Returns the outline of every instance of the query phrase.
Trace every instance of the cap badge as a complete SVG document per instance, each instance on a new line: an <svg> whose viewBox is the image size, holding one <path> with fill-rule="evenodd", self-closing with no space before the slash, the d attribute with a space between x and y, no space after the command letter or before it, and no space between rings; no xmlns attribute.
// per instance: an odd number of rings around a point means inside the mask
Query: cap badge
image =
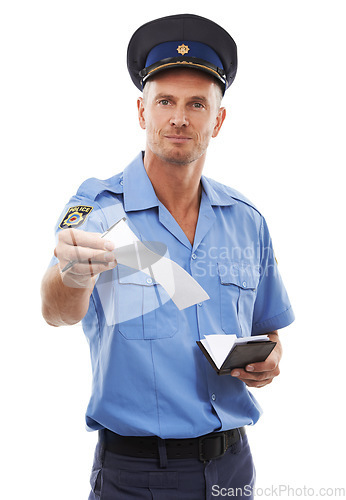
<svg viewBox="0 0 346 500"><path fill-rule="evenodd" d="M188 53L190 49L187 45L181 44L183 45L178 46L177 51L179 54L184 55Z"/></svg>

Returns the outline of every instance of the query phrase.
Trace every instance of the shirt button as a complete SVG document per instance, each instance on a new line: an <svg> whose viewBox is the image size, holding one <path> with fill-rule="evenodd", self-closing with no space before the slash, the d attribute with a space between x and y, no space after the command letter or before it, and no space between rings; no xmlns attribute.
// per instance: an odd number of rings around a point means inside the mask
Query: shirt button
<svg viewBox="0 0 346 500"><path fill-rule="evenodd" d="M123 186L123 180L121 179L119 183L120 183L121 186Z"/></svg>
<svg viewBox="0 0 346 500"><path fill-rule="evenodd" d="M151 278L147 278L146 281L149 285L150 284L152 283L152 279Z"/></svg>
<svg viewBox="0 0 346 500"><path fill-rule="evenodd" d="M192 257L192 258L194 261L197 257L195 253L193 253L191 257Z"/></svg>
<svg viewBox="0 0 346 500"><path fill-rule="evenodd" d="M212 393L211 398L214 402L216 400L216 396L217 395L213 394Z"/></svg>
<svg viewBox="0 0 346 500"><path fill-rule="evenodd" d="M247 286L247 282L245 280L242 284L243 287L245 288Z"/></svg>
<svg viewBox="0 0 346 500"><path fill-rule="evenodd" d="M203 304L202 303L198 303L198 305L200 308Z"/></svg>

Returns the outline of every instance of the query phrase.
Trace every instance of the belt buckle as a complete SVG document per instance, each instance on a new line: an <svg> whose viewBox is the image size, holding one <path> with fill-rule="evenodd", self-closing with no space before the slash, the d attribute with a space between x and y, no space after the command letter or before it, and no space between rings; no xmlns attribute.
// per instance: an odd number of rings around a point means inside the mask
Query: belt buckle
<svg viewBox="0 0 346 500"><path fill-rule="evenodd" d="M213 435L202 436L199 440L199 460L203 462L216 458L223 456L227 450L226 433L221 432ZM206 442L210 442L207 450Z"/></svg>

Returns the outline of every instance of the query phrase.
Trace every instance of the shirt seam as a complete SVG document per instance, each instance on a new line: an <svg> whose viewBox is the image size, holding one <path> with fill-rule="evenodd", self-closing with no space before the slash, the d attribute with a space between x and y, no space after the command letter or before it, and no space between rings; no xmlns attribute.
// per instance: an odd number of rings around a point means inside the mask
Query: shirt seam
<svg viewBox="0 0 346 500"><path fill-rule="evenodd" d="M91 293L90 300L92 301L94 309L96 313L97 325L98 339L98 343L97 362L95 368L95 370L93 370L93 379L95 379L97 374L97 378L99 378L100 368L100 364L101 364L100 360L101 344L101 334L100 321L98 308L96 306L95 300L92 294Z"/></svg>
<svg viewBox="0 0 346 500"><path fill-rule="evenodd" d="M262 270L263 254L263 218L261 215L261 222L258 233L258 239L260 247L259 252L260 250L259 260L260 266L260 270ZM262 283L262 279L263 279L264 274L263 271L260 275L258 286Z"/></svg>
<svg viewBox="0 0 346 500"><path fill-rule="evenodd" d="M162 435L160 421L160 413L159 406L158 395L156 379L155 366L153 358L153 347L152 340L150 340L150 348L151 356L153 371L153 375L155 391L156 407L157 414L157 418L159 433L158 435L160 436Z"/></svg>
<svg viewBox="0 0 346 500"><path fill-rule="evenodd" d="M99 343L100 341L101 336L100 333L101 329L100 328L100 323L99 314L98 310L96 306L95 300L92 294L91 293L90 299L93 303L94 311L95 309L96 314L98 329L98 333Z"/></svg>
<svg viewBox="0 0 346 500"><path fill-rule="evenodd" d="M107 226L108 222L107 224L107 219L104 212L102 207L99 203L94 200L94 201L98 208L101 212L104 220L105 225L104 229L105 231L109 228Z"/></svg>

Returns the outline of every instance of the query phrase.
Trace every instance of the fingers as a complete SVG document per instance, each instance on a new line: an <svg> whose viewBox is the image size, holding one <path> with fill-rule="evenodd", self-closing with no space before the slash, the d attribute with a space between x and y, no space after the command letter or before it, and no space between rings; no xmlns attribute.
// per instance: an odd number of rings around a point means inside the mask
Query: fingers
<svg viewBox="0 0 346 500"><path fill-rule="evenodd" d="M62 269L59 262L61 280L65 286L73 288L93 288L95 282L95 278L101 273L105 271L109 271L115 268L117 264L116 260L111 262L99 263L94 263L89 259L85 263L81 262L74 263L72 267L68 270L62 273Z"/></svg>
<svg viewBox="0 0 346 500"><path fill-rule="evenodd" d="M76 246L81 247L87 247L103 250L107 249L105 246L106 243L111 243L114 249L114 244L101 237L101 233L96 233L88 232L80 230L72 229L65 229L59 233L59 241L68 245Z"/></svg>
<svg viewBox="0 0 346 500"><path fill-rule="evenodd" d="M59 261L59 265L61 273L62 279L65 285L73 287L90 287L92 283L92 279L100 273L107 270L112 269L117 265L114 253L111 251L115 247L114 243L102 238L100 233L91 233L75 229L67 229L59 232L58 243L54 252ZM70 262L73 262L72 267L62 273L63 268Z"/></svg>
<svg viewBox="0 0 346 500"><path fill-rule="evenodd" d="M245 367L245 369L238 369L232 370L231 375L246 383L247 386L252 387L262 387L271 383L274 378L280 374L280 370L278 364L276 364L274 360L269 360L261 363L254 363Z"/></svg>
<svg viewBox="0 0 346 500"><path fill-rule="evenodd" d="M90 259L94 262L109 262L114 260L110 251L114 249L114 243L103 239L99 233L90 233L79 230L68 229L60 232L57 246L54 252L58 259L61 261L63 260L67 262L72 261L77 261L84 262Z"/></svg>
<svg viewBox="0 0 346 500"><path fill-rule="evenodd" d="M60 261L66 261L66 263L71 261L88 262L89 258L93 262L97 262L106 263L111 261L115 259L114 253L103 250L96 250L96 249L77 246L77 247L66 245L62 247L58 245L56 249L57 256Z"/></svg>
<svg viewBox="0 0 346 500"><path fill-rule="evenodd" d="M97 260L98 256L102 255L105 251L114 250L114 243L102 238L100 233L90 233L79 230L70 229L59 232L58 243L55 252L56 255L59 259L59 255L66 260L76 260L83 261L88 259Z"/></svg>
<svg viewBox="0 0 346 500"><path fill-rule="evenodd" d="M114 268L117 264L116 260L112 260L111 262L95 262L90 259L86 260L88 261L74 263L72 267L67 271L61 274L66 275L68 274L75 279L79 277L91 277L96 276L100 273Z"/></svg>
<svg viewBox="0 0 346 500"><path fill-rule="evenodd" d="M278 364L278 360L273 356L269 356L266 361L262 362L252 363L246 366L245 368L247 372L257 373L266 372L270 371L275 370Z"/></svg>
<svg viewBox="0 0 346 500"><path fill-rule="evenodd" d="M277 338L276 340L277 344L266 360L262 362L252 363L248 365L243 369L238 368L231 371L231 375L244 382L248 387L262 387L271 383L273 379L280 374L279 364L282 355L282 351L280 343ZM277 336L277 332L273 332L273 335Z"/></svg>

